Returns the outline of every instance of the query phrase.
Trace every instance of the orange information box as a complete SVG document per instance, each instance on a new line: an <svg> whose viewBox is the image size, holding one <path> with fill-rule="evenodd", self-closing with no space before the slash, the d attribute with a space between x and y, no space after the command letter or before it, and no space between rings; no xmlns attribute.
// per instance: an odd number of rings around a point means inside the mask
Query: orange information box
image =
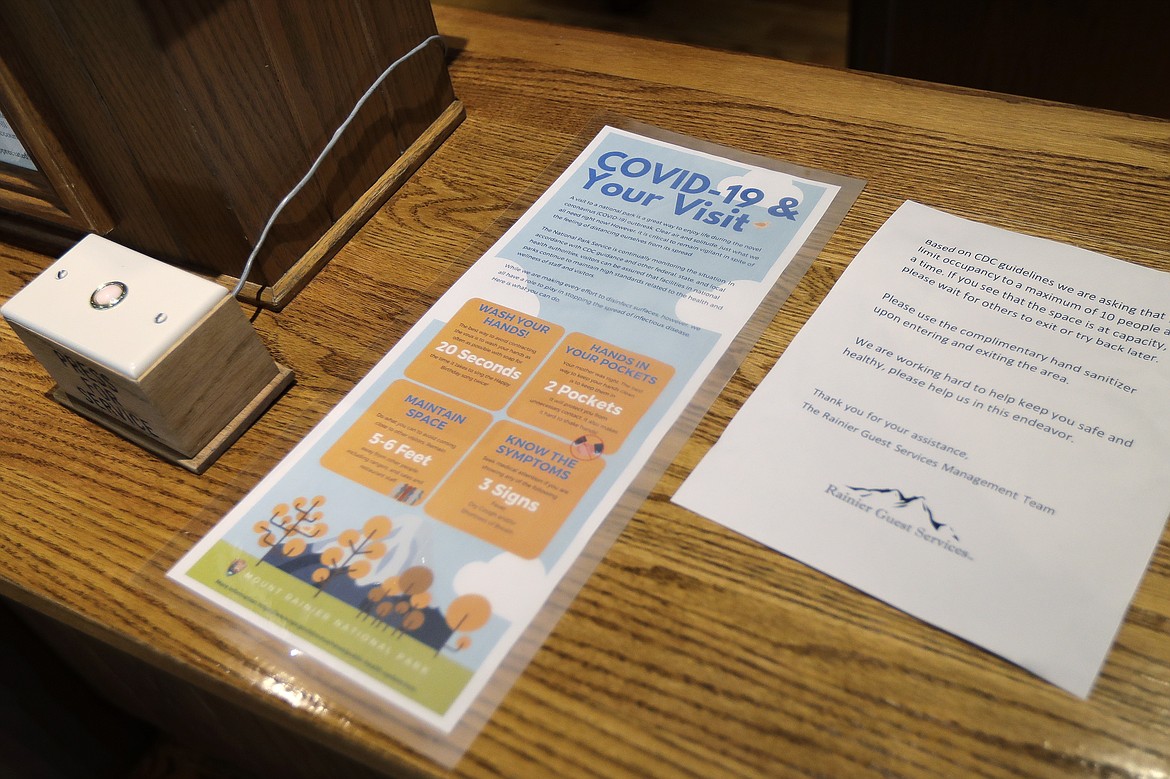
<svg viewBox="0 0 1170 779"><path fill-rule="evenodd" d="M523 313L476 298L468 301L406 369L405 375L409 378L492 410L502 409L564 333L563 328Z"/></svg>
<svg viewBox="0 0 1170 779"><path fill-rule="evenodd" d="M401 502L413 505L424 499L450 470L461 455L487 428L491 420L489 413L406 380L399 380L390 385L382 394L321 458L321 464L328 469Z"/></svg>
<svg viewBox="0 0 1170 779"><path fill-rule="evenodd" d="M609 344L581 333L571 333L509 408L508 416L574 441L594 441L608 453L616 452L674 374L674 368L668 364Z"/></svg>
<svg viewBox="0 0 1170 779"><path fill-rule="evenodd" d="M425 506L431 516L528 560L538 556L560 528L604 467L604 459L577 459L570 448L570 444L508 421L501 421L492 427Z"/></svg>

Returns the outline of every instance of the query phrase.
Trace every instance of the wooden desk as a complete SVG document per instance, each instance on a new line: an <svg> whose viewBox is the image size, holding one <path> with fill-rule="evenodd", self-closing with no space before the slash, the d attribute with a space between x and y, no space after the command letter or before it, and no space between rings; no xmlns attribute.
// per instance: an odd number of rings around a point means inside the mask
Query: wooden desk
<svg viewBox="0 0 1170 779"><path fill-rule="evenodd" d="M391 775L441 775L436 767L362 721L254 663L217 632L229 623L217 610L178 598L162 573L312 426L475 258L464 252L598 111L612 111L728 146L868 179L869 185L810 272L454 771L457 776L1160 776L1170 770L1170 546L1164 536L1090 701L1080 701L996 658L669 503L670 497L863 243L903 199L911 198L965 216L1170 270L1170 123L513 21L436 7L436 15L456 54L450 70L468 120L283 314L261 313L255 324L279 361L295 369L300 383L202 478L174 469L61 409L46 397L50 380L9 330L0 331L4 434L0 438L0 594L24 607L34 624L108 696L131 710L269 776L336 776L365 764ZM0 245L0 296L8 298L49 261L27 251Z"/></svg>

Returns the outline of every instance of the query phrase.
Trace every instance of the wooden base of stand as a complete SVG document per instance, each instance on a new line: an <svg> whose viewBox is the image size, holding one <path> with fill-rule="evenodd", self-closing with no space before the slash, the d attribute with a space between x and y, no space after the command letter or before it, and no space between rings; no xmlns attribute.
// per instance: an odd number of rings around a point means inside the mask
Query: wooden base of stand
<svg viewBox="0 0 1170 779"><path fill-rule="evenodd" d="M406 181L444 141L465 118L463 103L456 99L398 159L295 264L272 285L266 286L250 282L245 284L239 296L241 300L279 312L289 302L360 228ZM227 286L234 286L239 278L223 275L216 280Z"/></svg>
<svg viewBox="0 0 1170 779"><path fill-rule="evenodd" d="M189 457L145 436L114 418L69 396L56 387L50 394L60 404L151 452L162 459L196 474L201 474L243 434L294 381L294 375L291 369L277 363L278 374L198 453Z"/></svg>

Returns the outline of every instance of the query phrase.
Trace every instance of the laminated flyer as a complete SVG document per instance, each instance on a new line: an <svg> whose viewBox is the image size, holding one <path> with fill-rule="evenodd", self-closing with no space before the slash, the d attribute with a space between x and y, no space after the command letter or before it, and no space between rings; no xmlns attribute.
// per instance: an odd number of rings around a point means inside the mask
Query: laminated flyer
<svg viewBox="0 0 1170 779"><path fill-rule="evenodd" d="M499 667L761 303L784 281L791 288L855 198L862 184L646 128L638 135L607 125L538 199L308 436L170 571L171 577L440 732L450 733Z"/></svg>

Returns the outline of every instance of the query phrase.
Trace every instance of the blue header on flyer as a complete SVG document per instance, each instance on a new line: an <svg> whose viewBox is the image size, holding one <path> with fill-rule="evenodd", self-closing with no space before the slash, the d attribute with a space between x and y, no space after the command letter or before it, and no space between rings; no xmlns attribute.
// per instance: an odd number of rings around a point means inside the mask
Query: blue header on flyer
<svg viewBox="0 0 1170 779"><path fill-rule="evenodd" d="M613 130L602 134L565 175L548 197L516 224L496 250L505 263L495 281L536 296L539 310L556 310L557 320L569 329L590 332L615 344L631 347L671 361L684 373L696 367L719 334L737 332L744 322L739 314L757 284L771 285L786 256L800 246L800 237L838 190L834 185L798 178L790 174ZM531 307L517 298L518 307Z"/></svg>
<svg viewBox="0 0 1170 779"><path fill-rule="evenodd" d="M529 278L529 290L545 298L572 298L571 282L584 279L588 293L609 294L671 316L679 298L704 298L735 280L763 281L774 270L778 256L789 249L809 218L815 219L822 200L833 195L835 187L723 158L705 156L686 149L614 131L605 135L559 189L556 201L533 213L530 221L520 226L499 253L548 279Z"/></svg>
<svg viewBox="0 0 1170 779"><path fill-rule="evenodd" d="M675 216L687 216L693 221L738 233L744 232L745 225L752 220L751 206L761 206L769 216L796 221L800 199L791 196L780 197L774 205L767 205L767 195L762 189L736 184L728 185L725 192L715 186L710 177L697 171L617 150L600 154L595 167L588 167L584 189L640 206L647 206L659 200L672 202Z"/></svg>

